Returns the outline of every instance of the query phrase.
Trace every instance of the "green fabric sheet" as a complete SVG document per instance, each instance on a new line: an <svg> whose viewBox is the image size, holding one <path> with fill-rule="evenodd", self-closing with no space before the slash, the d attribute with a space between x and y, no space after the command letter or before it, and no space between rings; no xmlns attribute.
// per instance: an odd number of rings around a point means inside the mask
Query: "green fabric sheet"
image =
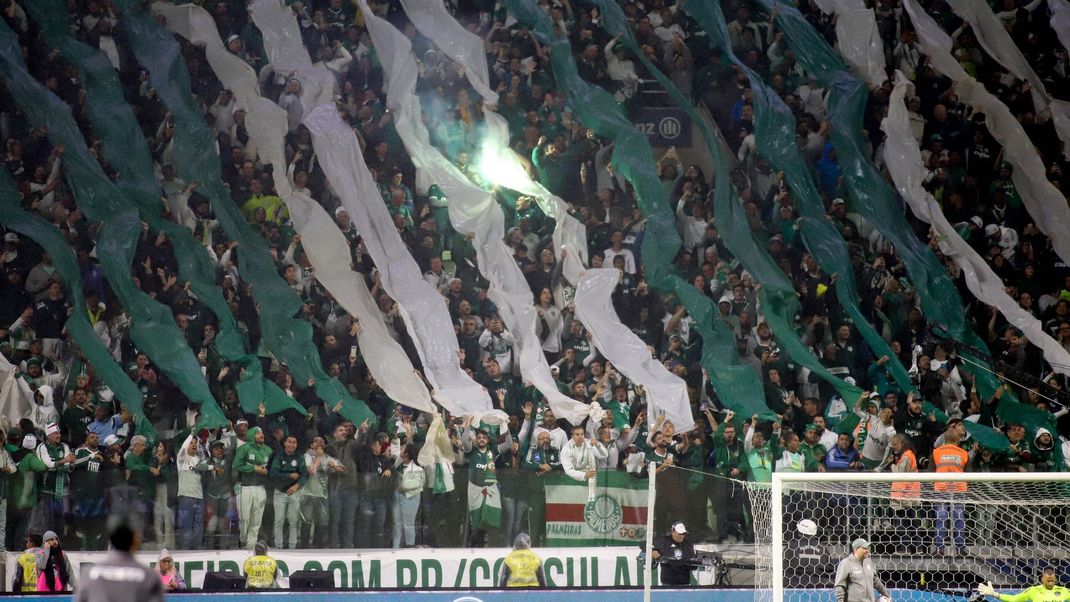
<svg viewBox="0 0 1070 602"><path fill-rule="evenodd" d="M847 245L836 228L827 218L823 203L806 163L796 146L796 121L792 112L775 91L733 54L724 17L717 2L687 4L684 8L704 30L713 47L719 49L749 77L755 111L755 138L759 152L777 169L784 172L785 180L795 197L800 214L799 224L802 240L824 272L836 275L835 288L839 301L876 357L888 356L890 373L901 391L906 392L914 388L904 367L889 345L864 316Z"/></svg>
<svg viewBox="0 0 1070 602"><path fill-rule="evenodd" d="M219 325L214 344L221 357L240 366L250 378L238 392L242 405L257 408L266 395L265 387L269 385L263 378L259 359L246 351L242 334L226 300L215 282L215 268L206 250L185 227L169 221L162 216L160 200L162 193L155 177L151 154L132 109L126 101L114 68L102 52L76 40L70 33L62 0L40 0L26 5L27 12L41 28L44 39L77 69L79 78L85 87L87 114L101 140L104 153L119 176L115 184L123 194L117 200L136 210L152 231L165 234L172 243L181 280L188 283L200 302L216 316ZM305 413L301 405L292 402L268 404L271 414L291 407Z"/></svg>
<svg viewBox="0 0 1070 602"><path fill-rule="evenodd" d="M583 123L614 143L612 162L615 167L633 186L639 206L647 221L642 250L644 272L651 286L663 293L675 293L693 318L703 341L702 363L723 403L741 416L759 415L766 420L777 420L776 416L764 403L763 387L756 371L739 357L733 333L717 316L717 310L713 302L680 277L672 264L681 246L673 212L669 209L663 187L655 172L651 149L645 137L636 129L610 94L579 77L569 41L555 30L547 15L531 0L506 0L505 4L510 14L525 26L530 28L539 40L550 48L552 71L558 88L566 95L567 101Z"/></svg>
<svg viewBox="0 0 1070 602"><path fill-rule="evenodd" d="M103 383L109 387L123 406L135 416L135 431L155 441L155 431L151 423L144 414L142 392L111 355L95 332L88 319L84 294L81 285L81 274L74 252L58 229L52 224L37 216L21 209L19 193L14 182L6 170L0 170L0 223L37 243L50 255L57 274L64 286L68 300L73 309L66 323L66 328L86 361L93 366Z"/></svg>
<svg viewBox="0 0 1070 602"><path fill-rule="evenodd" d="M340 382L325 373L312 338L312 326L306 321L295 318L301 308L301 300L279 275L266 243L245 221L222 181L214 134L204 121L191 93L188 70L177 43L169 32L160 26L142 4L134 0L118 0L117 4L123 13L126 41L141 66L149 72L150 80L175 120L174 149L175 166L182 179L201 182L199 191L208 198L220 224L229 237L238 243L238 266L243 279L252 286L260 313L259 320L263 346L287 366L296 381L303 383L314 377L316 394L331 409L341 402L340 414L357 424L367 421L373 425L378 421L364 402L353 398Z"/></svg>
<svg viewBox="0 0 1070 602"><path fill-rule="evenodd" d="M903 206L891 188L865 154L861 128L868 92L866 84L848 71L844 62L794 6L770 0L759 0L762 6L774 14L776 26L782 32L800 64L823 86L829 89L828 103L831 141L851 195L852 207L894 244L897 253L902 257L928 320L941 325L959 340L982 349L987 347L967 324L960 297L946 271L925 243L917 238L905 219ZM991 396L999 385L995 375L985 370L971 370L982 397Z"/></svg>
<svg viewBox="0 0 1070 602"><path fill-rule="evenodd" d="M51 144L65 146L65 177L79 207L88 218L103 224L97 248L97 258L108 282L131 319L130 335L133 341L178 388L191 402L199 404L202 409L201 424L209 426L223 426L225 420L204 379L197 359L177 327L169 308L157 302L138 288L131 276L131 266L141 227L137 213L123 206L119 192L90 153L67 105L32 77L25 66L17 37L5 23L0 23L0 73L16 103L35 127L47 127Z"/></svg>

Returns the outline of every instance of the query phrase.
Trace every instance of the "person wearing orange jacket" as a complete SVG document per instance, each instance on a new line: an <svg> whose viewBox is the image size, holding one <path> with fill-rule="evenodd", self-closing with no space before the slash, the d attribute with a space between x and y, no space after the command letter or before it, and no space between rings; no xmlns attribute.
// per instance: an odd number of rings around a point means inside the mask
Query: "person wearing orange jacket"
<svg viewBox="0 0 1070 602"><path fill-rule="evenodd" d="M968 489L966 482L938 482L933 485L935 492L943 498L936 506L936 539L937 553L966 555L964 505L953 500L960 494L965 494ZM961 419L953 418L946 425L943 444L933 450L932 465L938 473L963 473L969 462L969 453L959 445L965 434L965 429Z"/></svg>

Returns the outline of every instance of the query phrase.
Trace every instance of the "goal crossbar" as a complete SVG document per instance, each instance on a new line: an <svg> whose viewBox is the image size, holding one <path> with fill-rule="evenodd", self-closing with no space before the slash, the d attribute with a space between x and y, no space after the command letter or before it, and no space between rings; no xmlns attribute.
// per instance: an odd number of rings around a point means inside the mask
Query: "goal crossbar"
<svg viewBox="0 0 1070 602"><path fill-rule="evenodd" d="M1001 472L985 473L891 473L869 472L847 473L839 472L797 473L777 472L772 475L770 486L770 516L772 592L774 602L781 602L784 598L785 585L784 548L784 494L791 491L819 487L823 484L840 483L848 485L883 483L916 483L929 485L941 483L1043 483L1049 485L1056 484L1070 490L1070 473ZM955 491L945 494L952 500L957 497Z"/></svg>

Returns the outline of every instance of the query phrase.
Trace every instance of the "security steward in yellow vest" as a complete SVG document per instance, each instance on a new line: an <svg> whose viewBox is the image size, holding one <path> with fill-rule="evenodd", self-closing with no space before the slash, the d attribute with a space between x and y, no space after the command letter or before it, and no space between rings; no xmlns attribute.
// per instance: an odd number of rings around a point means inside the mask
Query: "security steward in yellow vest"
<svg viewBox="0 0 1070 602"><path fill-rule="evenodd" d="M259 540L255 546L255 555L247 559L244 564L244 572L246 576L246 589L269 589L275 587L278 570L277 563L274 559L267 555L267 543Z"/></svg>
<svg viewBox="0 0 1070 602"><path fill-rule="evenodd" d="M38 573L36 557L36 552L43 544L41 535L35 534L30 534L26 536L25 550L18 558L12 590L14 592L37 592Z"/></svg>
<svg viewBox="0 0 1070 602"><path fill-rule="evenodd" d="M506 588L537 587L546 587L541 558L530 549L531 539L527 533L519 533L514 540L514 549L508 554L504 560L499 581L499 587Z"/></svg>

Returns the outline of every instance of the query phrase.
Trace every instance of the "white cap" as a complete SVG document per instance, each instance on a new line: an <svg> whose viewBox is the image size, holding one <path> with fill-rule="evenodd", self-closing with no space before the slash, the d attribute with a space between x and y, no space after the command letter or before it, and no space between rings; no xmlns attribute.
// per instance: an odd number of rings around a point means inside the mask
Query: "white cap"
<svg viewBox="0 0 1070 602"><path fill-rule="evenodd" d="M23 437L22 444L22 448L29 450L34 450L37 446L37 440L35 435L31 434L28 434Z"/></svg>
<svg viewBox="0 0 1070 602"><path fill-rule="evenodd" d="M46 425L45 429L45 433L46 437L52 434L60 432L60 427L53 422Z"/></svg>
<svg viewBox="0 0 1070 602"><path fill-rule="evenodd" d="M682 522L678 522L673 525L672 529L674 533L681 534L686 534L687 530L685 526Z"/></svg>
<svg viewBox="0 0 1070 602"><path fill-rule="evenodd" d="M19 241L19 238L16 233L12 232L7 232L4 237L4 242L10 242L15 243Z"/></svg>
<svg viewBox="0 0 1070 602"><path fill-rule="evenodd" d="M110 434L104 438L103 444L106 448L119 443L121 438L114 434Z"/></svg>

